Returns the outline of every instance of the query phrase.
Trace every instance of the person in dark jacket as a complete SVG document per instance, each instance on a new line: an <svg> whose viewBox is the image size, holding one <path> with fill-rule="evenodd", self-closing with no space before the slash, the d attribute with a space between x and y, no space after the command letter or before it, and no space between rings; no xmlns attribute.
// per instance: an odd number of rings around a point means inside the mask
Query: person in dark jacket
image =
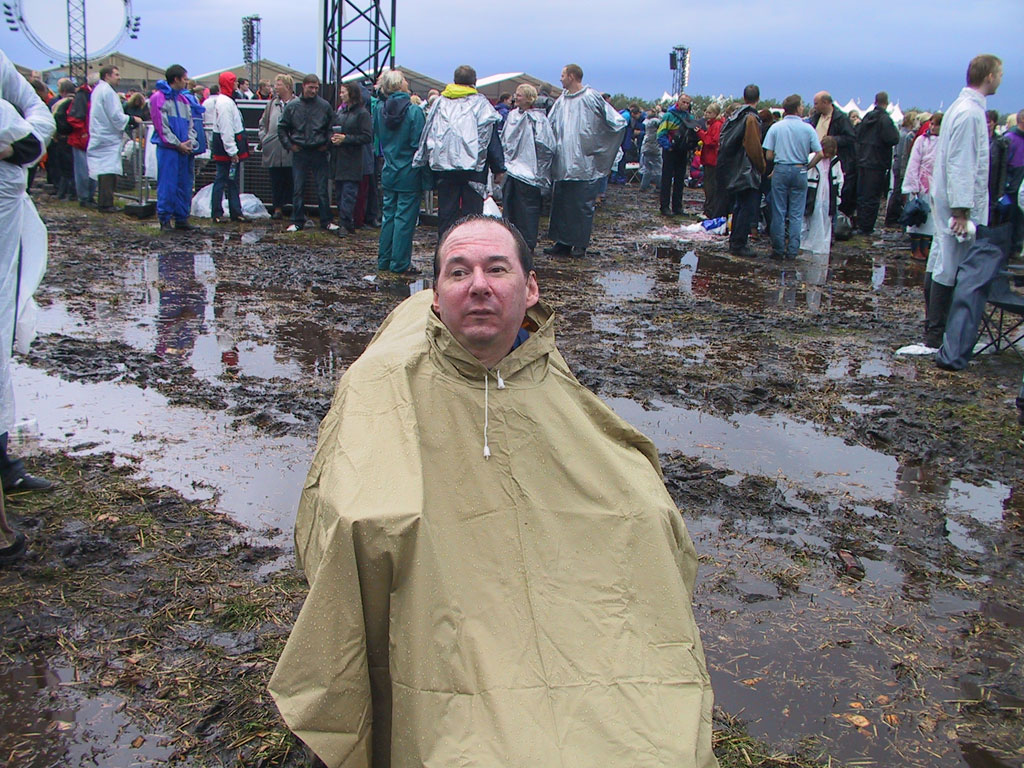
<svg viewBox="0 0 1024 768"><path fill-rule="evenodd" d="M818 134L819 140L827 136L835 138L838 148L838 157L844 173L844 182L838 210L853 219L856 211L857 168L856 159L856 132L853 124L848 116L834 105L831 95L826 90L815 94L813 102L813 111L810 121Z"/></svg>
<svg viewBox="0 0 1024 768"><path fill-rule="evenodd" d="M50 160L55 172L57 199L62 200L72 197L75 193L75 181L72 149L68 142L69 135L73 129L68 120L68 111L71 107L75 92L74 82L69 79L61 78L58 83L59 97L50 108L56 122L56 131L49 149Z"/></svg>
<svg viewBox="0 0 1024 768"><path fill-rule="evenodd" d="M303 79L301 97L286 104L278 124L278 135L281 145L292 150L293 200L292 222L286 231L298 232L305 224L303 196L306 177L311 173L315 180L319 211L320 228L329 231L337 231L340 227L332 221L328 188L328 159L333 111L331 105L319 96L320 82L316 74L308 74Z"/></svg>
<svg viewBox="0 0 1024 768"><path fill-rule="evenodd" d="M341 87L342 104L335 115L332 126L333 166L339 222L349 234L355 232L354 212L364 169L364 149L372 140L372 118L363 101L363 91L357 83L350 83Z"/></svg>
<svg viewBox="0 0 1024 768"><path fill-rule="evenodd" d="M729 240L729 252L734 255L751 258L757 255L748 245L748 238L756 222L761 193L762 176L767 168L762 145L761 122L756 106L760 99L759 87L752 84L744 87L744 105L732 113L721 130L717 163L718 183L727 193L731 202L729 206L733 211L733 222Z"/></svg>
<svg viewBox="0 0 1024 768"><path fill-rule="evenodd" d="M994 130L999 121L999 116L997 110L986 110L986 116L989 139L989 226L995 226L1010 220L1009 209L1003 208L999 205L999 200L1005 193L1008 168L1008 153L1009 143L1006 137L995 134Z"/></svg>
<svg viewBox="0 0 1024 768"><path fill-rule="evenodd" d="M858 170L857 211L857 230L866 236L873 232L878 212L880 199L886 194L894 147L899 143L899 131L886 110L889 104L887 92L880 92L876 94L874 108L865 115L857 130L857 166Z"/></svg>

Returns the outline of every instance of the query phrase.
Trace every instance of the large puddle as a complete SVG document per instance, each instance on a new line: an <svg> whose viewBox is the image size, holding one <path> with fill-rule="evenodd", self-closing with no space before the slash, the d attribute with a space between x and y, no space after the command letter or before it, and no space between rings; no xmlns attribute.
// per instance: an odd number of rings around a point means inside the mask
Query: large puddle
<svg viewBox="0 0 1024 768"><path fill-rule="evenodd" d="M913 627L923 632L957 632L964 613L982 605L953 590L921 584L921 562L936 567L935 540L970 559L1000 541L1012 491L1003 484L967 484L943 468L900 464L895 458L827 434L814 425L783 416L739 415L723 418L657 401L646 404L613 396L608 403L667 454L680 453L722 470L722 488L735 488L749 477L768 478L793 513L783 518L758 518L739 523L706 513L687 521L702 557L699 611L719 705L749 721L751 733L792 744L806 734L820 734L826 753L862 764L955 765L947 741L940 750L918 727L923 696L944 702L960 695L957 679L938 670L912 694L895 672L898 650L885 641L885 627ZM110 451L132 463L143 477L195 499L216 498L219 509L275 543L289 547L295 507L316 439L312 428L299 436L271 438L221 412L174 405L161 393L127 384L70 382L23 364L14 364L18 413L37 420L40 444L72 453ZM270 327L248 290L219 278L213 257L167 253L132 261L119 304L82 298L72 305L54 296L40 314L40 332L115 340L191 367L196 377L213 383L227 373L265 381L318 381L325 392L364 347L370 335L329 317L304 316ZM851 263L808 260L776 271L769 288L751 275L764 267L717 255L660 248L655 265L603 272L595 281L614 303L653 299L666 289L735 306L864 309L874 296L903 283L906 267L877 262ZM95 733L81 723L96 722L100 731L119 734L99 765L133 765L159 758L156 739L122 726L117 701L57 697L73 680L73 672L38 664L7 668L0 686L5 715L1 745L31 743L57 765L91 744ZM796 548L828 553L834 548L828 515L853 511L858 537L872 545L874 555L862 558L865 577L856 583L809 564L810 577L794 586L764 576ZM891 363L882 355L865 361L821 363L823 377L890 375ZM891 544L892 509L922 516L921 532L904 547ZM334 305L347 297L278 290L274 301ZM696 337L662 341L682 355L699 356L703 341ZM429 285L381 285L398 297ZM953 576L976 583L986 577L965 566ZM866 715L872 729L851 726L854 714ZM846 282L862 286L855 294L832 289ZM812 509L804 497L810 492L826 500ZM916 744L910 758L894 744ZM118 762L125 753L137 762Z"/></svg>

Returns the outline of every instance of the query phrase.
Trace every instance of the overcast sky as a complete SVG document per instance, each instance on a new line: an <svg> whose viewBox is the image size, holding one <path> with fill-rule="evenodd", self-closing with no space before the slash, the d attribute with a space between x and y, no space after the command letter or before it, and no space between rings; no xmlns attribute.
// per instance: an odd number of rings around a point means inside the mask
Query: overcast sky
<svg viewBox="0 0 1024 768"><path fill-rule="evenodd" d="M653 99L672 87L667 54L676 43L691 47L690 93L738 95L749 81L760 84L762 95L779 99L795 91L809 101L815 91L828 89L841 104L853 99L869 106L876 91L885 90L903 107L946 108L962 87L967 63L976 53L991 52L1003 58L1006 73L999 93L989 99L989 106L1007 113L1024 107L1024 0L928 0L856 0L844 3L804 0L767 3L756 0L720 0L689 3L678 0L524 0L496 3L453 0L398 0L397 63L446 81L459 63L472 64L480 75L523 70L556 83L562 64L576 62L585 70L585 82L601 90ZM303 70L314 71L319 43L317 0L132 0L134 13L143 17L140 38L119 43L121 51L162 67L177 61L194 74L232 66L241 62L241 16L261 14L263 56ZM66 0L22 0L45 38L64 40ZM1 28L0 45L17 63L38 68L50 66L48 58L33 47L25 35ZM92 50L110 38L111 23L98 20L116 16L122 0L87 0ZM352 50L364 56L367 43L352 43Z"/></svg>

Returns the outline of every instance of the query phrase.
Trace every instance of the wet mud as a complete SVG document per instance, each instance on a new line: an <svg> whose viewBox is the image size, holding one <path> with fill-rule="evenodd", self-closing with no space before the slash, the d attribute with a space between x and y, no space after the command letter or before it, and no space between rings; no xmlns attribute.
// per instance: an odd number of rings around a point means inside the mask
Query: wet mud
<svg viewBox="0 0 1024 768"><path fill-rule="evenodd" d="M922 334L921 266L909 259L898 231L835 245L832 255L786 262L730 257L721 241L690 243L647 239L664 225L652 198L614 186L598 212L592 251L587 260L537 258L541 294L559 311L558 344L580 380L656 442L669 486L702 558L695 601L719 708L720 754L730 751L732 724L772 746L763 757L786 754L797 764L1020 766L1024 760L1024 568L1024 458L1013 403L1024 365L1012 352L981 357L962 373L942 373L927 359L900 359L893 352ZM303 591L292 565L289 532L304 470L337 380L394 305L430 283L377 276L374 230L341 239L318 233L287 235L266 225L205 226L199 234L161 238L153 225L91 214L43 198L39 206L52 235L49 273L40 292L40 335L30 353L15 364L20 411L39 422L39 439L21 447L41 461L94 467L101 459L144 493L175 498L144 513L172 528L183 507L210 514L220 549L194 555L221 558L240 542L246 546L232 579L266 609L259 622L233 627L218 623L217 599L195 593L167 596L176 567L155 555L138 564L137 541L92 520L51 532L32 563L0 574L3 583L94 572L115 596L145 582L157 613L161 601L207 606L192 634L148 649L163 664L148 679L158 690L172 664L200 664L182 648L219 647L217 659L249 658L260 726L247 735L227 732L231 704L201 685L207 710L162 709L150 728L139 730L140 690L134 683L98 686L108 663L87 650L142 631L142 618L94 623L73 645L42 641L46 629L82 621L54 598L16 606L24 626L4 626L5 690L77 711L116 693L128 725L107 724L158 751L138 755L159 763L171 754L224 762L243 737L249 764L287 764L301 759L259 691ZM434 232L418 229L413 262L429 274ZM64 749L75 750L90 738L85 728L56 726ZM6 728L4 740L40 730L27 719ZM190 741L174 740L188 717ZM687 193L687 212L697 210L697 193ZM276 603L261 590L277 584Z"/></svg>

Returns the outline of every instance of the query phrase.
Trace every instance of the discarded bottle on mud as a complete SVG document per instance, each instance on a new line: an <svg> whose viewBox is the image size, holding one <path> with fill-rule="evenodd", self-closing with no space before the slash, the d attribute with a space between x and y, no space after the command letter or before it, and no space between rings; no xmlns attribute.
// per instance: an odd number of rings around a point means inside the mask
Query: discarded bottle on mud
<svg viewBox="0 0 1024 768"><path fill-rule="evenodd" d="M863 565L859 559L848 550L842 549L837 552L841 565L840 569L842 574L858 580L864 578L865 574L865 570Z"/></svg>

